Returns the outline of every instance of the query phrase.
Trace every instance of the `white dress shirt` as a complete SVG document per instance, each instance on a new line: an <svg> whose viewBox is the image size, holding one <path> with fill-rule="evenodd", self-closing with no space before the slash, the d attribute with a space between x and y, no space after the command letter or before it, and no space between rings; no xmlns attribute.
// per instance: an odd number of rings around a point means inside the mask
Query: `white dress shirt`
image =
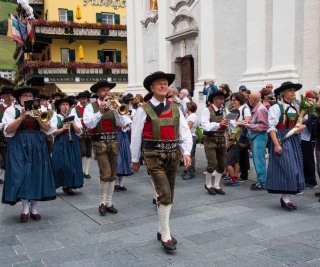
<svg viewBox="0 0 320 267"><path fill-rule="evenodd" d="M8 107L5 112L3 117L2 122L4 125L4 135L9 138L14 136L15 134L15 132L9 133L6 132L6 130L9 124L15 120L16 112L16 108L21 112L22 107L20 104L16 104L18 105ZM41 128L40 127L40 131L44 132L45 134L49 134L51 133L51 129L50 127L49 131L45 131Z"/></svg>
<svg viewBox="0 0 320 267"><path fill-rule="evenodd" d="M132 127L131 134L131 146L132 162L139 162L141 150L142 134L144 127L146 121L147 115L143 108L139 107L135 113L133 117ZM180 119L179 117L179 145L182 151L182 155L190 155L193 143L190 129L183 114L179 108ZM152 96L151 102L155 107L161 103ZM164 102L164 106L167 104Z"/></svg>
<svg viewBox="0 0 320 267"><path fill-rule="evenodd" d="M2 122L0 122L0 130L1 132L4 128L4 123ZM6 108L10 107L7 105L6 105L3 101L2 105ZM0 106L0 108L1 108L1 107Z"/></svg>
<svg viewBox="0 0 320 267"><path fill-rule="evenodd" d="M277 132L276 126L278 125L281 114L281 111L278 104L275 104L271 106L268 112L268 119L269 127L268 132L272 131L276 131ZM287 112L288 113L298 113L291 107L290 107ZM284 103L284 112L289 106L289 104Z"/></svg>
<svg viewBox="0 0 320 267"><path fill-rule="evenodd" d="M93 108L92 103L89 103L85 108L83 116L83 121L86 126L90 129L92 129L96 127L99 121L100 121L103 114L99 111L95 113L94 112ZM131 123L132 122L130 118L128 116L124 115L119 115L117 111L118 110L114 110L116 125L122 127L127 125ZM98 98L98 104L100 107L101 102Z"/></svg>
<svg viewBox="0 0 320 267"><path fill-rule="evenodd" d="M61 117L60 118L62 122L65 117L61 114L55 114L50 121L51 131L52 133L58 129L57 125L58 121L57 117ZM72 109L69 116L75 116L74 119L74 123L81 129L80 133L77 133L75 132L76 135L79 136L82 134L82 126L81 122L74 109Z"/></svg>
<svg viewBox="0 0 320 267"><path fill-rule="evenodd" d="M209 108L210 107L206 108L202 111L201 120L201 126L204 132L205 131L217 131L220 127L220 123L218 122L210 122L210 117L211 119ZM219 109L213 104L209 105L212 106L214 109L214 111L218 111ZM220 111L223 112L222 108L221 107Z"/></svg>

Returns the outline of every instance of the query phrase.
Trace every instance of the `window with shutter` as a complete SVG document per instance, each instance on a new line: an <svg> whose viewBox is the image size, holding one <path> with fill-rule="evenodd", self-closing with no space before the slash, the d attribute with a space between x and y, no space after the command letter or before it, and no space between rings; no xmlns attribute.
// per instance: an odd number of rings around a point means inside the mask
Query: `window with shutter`
<svg viewBox="0 0 320 267"><path fill-rule="evenodd" d="M73 22L73 11L72 10L68 10L67 13L67 17L68 21Z"/></svg>
<svg viewBox="0 0 320 267"><path fill-rule="evenodd" d="M58 10L59 16L59 21L63 22L67 22L68 21L67 12L69 10L64 9L60 9Z"/></svg>
<svg viewBox="0 0 320 267"><path fill-rule="evenodd" d="M101 24L102 20L102 13L96 13L96 22L100 22Z"/></svg>
<svg viewBox="0 0 320 267"><path fill-rule="evenodd" d="M72 62L76 61L75 56L75 50L73 49L69 49L69 61Z"/></svg>
<svg viewBox="0 0 320 267"><path fill-rule="evenodd" d="M121 51L116 51L116 62L121 62Z"/></svg>
<svg viewBox="0 0 320 267"><path fill-rule="evenodd" d="M69 49L61 48L61 62L69 62Z"/></svg>
<svg viewBox="0 0 320 267"><path fill-rule="evenodd" d="M118 14L116 14L114 15L115 19L114 17L115 23L113 24L120 24L120 15Z"/></svg>
<svg viewBox="0 0 320 267"><path fill-rule="evenodd" d="M112 13L101 13L101 22L105 24L115 24L114 19L114 14Z"/></svg>
<svg viewBox="0 0 320 267"><path fill-rule="evenodd" d="M104 55L104 51L103 50L99 50L97 51L98 53L98 60L102 63L106 62L105 61Z"/></svg>

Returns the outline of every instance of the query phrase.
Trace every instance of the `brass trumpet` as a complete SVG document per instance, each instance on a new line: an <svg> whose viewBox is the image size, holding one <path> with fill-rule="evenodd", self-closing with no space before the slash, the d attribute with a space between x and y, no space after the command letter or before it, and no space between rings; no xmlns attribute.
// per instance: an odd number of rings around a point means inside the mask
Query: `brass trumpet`
<svg viewBox="0 0 320 267"><path fill-rule="evenodd" d="M117 110L120 115L125 115L129 112L129 108L128 105L122 104L120 104L118 94L114 93L104 99L104 101L106 101L110 110Z"/></svg>
<svg viewBox="0 0 320 267"><path fill-rule="evenodd" d="M47 111L41 111L41 109L37 109L35 110L31 110L27 111L27 114L31 117L38 119L42 122L44 123L50 121L51 117L50 113Z"/></svg>

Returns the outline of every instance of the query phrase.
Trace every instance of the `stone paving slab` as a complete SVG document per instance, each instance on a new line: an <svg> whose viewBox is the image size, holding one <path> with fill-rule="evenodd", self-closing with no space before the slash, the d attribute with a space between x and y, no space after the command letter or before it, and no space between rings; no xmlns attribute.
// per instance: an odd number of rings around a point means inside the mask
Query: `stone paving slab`
<svg viewBox="0 0 320 267"><path fill-rule="evenodd" d="M40 203L39 210L43 219L38 222L31 220L24 224L20 224L21 203L14 206L0 205L0 267L15 266L35 267L46 266L77 267L118 266L173 266L178 267L193 266L254 267L300 266L311 267L320 266L320 204L314 196L315 190L306 190L303 196L290 198L299 208L294 212L287 212L281 209L278 195L272 195L264 191L250 191L249 187L256 178L252 162L248 181L243 182L239 187L224 187L225 196L210 196L204 188L205 178L203 174L206 163L202 146L197 148L196 179L185 181L181 179L182 166L177 177L175 198L170 221L172 234L178 241L177 252L166 254L156 236L158 221L156 206L152 204L153 194L145 166L142 166L140 172L124 179L124 184L129 190L125 192L114 192L114 204L119 214L98 215L98 200L99 184L97 163L92 159L91 170L92 179L85 179L85 186L77 191L76 196L66 196L61 189L57 189L57 200ZM2 185L0 185L0 198L2 191Z"/></svg>

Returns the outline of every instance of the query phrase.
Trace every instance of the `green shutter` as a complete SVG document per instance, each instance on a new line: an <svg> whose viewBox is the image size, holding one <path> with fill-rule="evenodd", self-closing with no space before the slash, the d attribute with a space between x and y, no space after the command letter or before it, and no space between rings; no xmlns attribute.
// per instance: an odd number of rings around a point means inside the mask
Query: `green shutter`
<svg viewBox="0 0 320 267"><path fill-rule="evenodd" d="M73 49L69 49L69 61L71 62L75 62L76 61L75 58L75 50Z"/></svg>
<svg viewBox="0 0 320 267"><path fill-rule="evenodd" d="M96 13L96 22L100 22L101 24L102 20L102 13Z"/></svg>
<svg viewBox="0 0 320 267"><path fill-rule="evenodd" d="M68 10L67 13L67 17L68 21L73 22L73 11L72 10Z"/></svg>
<svg viewBox="0 0 320 267"><path fill-rule="evenodd" d="M102 64L103 63L105 62L104 55L104 51L102 50L98 50L98 58Z"/></svg>
<svg viewBox="0 0 320 267"><path fill-rule="evenodd" d="M116 51L116 62L120 62L121 64L121 51Z"/></svg>
<svg viewBox="0 0 320 267"><path fill-rule="evenodd" d="M115 14L114 16L115 24L120 24L120 15L119 14Z"/></svg>

